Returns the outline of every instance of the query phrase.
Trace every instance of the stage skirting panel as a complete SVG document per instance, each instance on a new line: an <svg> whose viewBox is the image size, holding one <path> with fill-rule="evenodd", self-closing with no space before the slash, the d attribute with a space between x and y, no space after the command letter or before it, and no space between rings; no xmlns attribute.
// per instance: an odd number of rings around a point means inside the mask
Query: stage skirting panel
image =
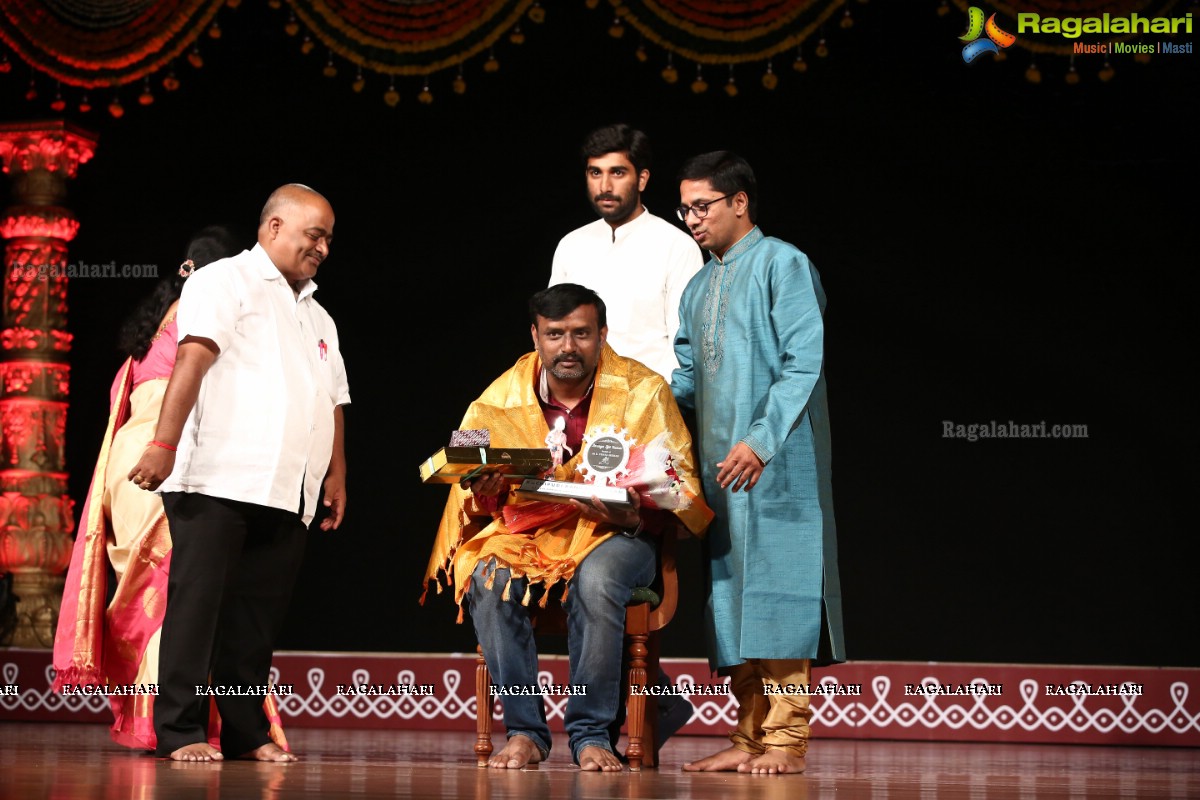
<svg viewBox="0 0 1200 800"><path fill-rule="evenodd" d="M813 736L830 738L1173 746L1200 747L1200 669L918 662L854 662L815 670L809 687L781 687L779 691L807 692L811 696ZM383 728L475 731L475 660L474 655L282 652L276 655L272 679L286 725L298 727ZM0 719L110 722L106 697L83 692L51 693L53 673L49 651L0 648ZM702 660L664 660L670 684L666 691L688 695L696 711L682 734L726 735L736 721L736 704L723 679L712 675ZM551 728L560 732L569 687L566 657L542 657L538 687L507 687L507 691L544 692ZM494 717L500 721L498 701L493 703Z"/></svg>

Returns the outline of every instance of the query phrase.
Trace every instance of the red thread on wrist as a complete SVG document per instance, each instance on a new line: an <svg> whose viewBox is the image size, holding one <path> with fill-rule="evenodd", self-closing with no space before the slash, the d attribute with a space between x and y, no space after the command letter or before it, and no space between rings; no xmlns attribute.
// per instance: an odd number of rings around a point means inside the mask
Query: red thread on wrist
<svg viewBox="0 0 1200 800"><path fill-rule="evenodd" d="M177 452L177 447L171 445L157 440L154 440L149 443L150 445L159 447L173 452Z"/></svg>

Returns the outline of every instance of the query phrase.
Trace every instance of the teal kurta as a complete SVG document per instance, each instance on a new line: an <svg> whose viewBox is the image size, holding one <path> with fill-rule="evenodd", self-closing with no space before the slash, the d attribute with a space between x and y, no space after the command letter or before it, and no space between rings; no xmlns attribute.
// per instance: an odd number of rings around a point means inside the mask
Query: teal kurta
<svg viewBox="0 0 1200 800"><path fill-rule="evenodd" d="M757 226L719 259L712 257L683 291L675 349L680 364L670 384L681 408L695 412L704 493L716 517L709 529L710 571L706 613L711 667L721 670L753 658L845 660L832 497L829 422L823 368L823 313L826 302L817 272L803 252L788 243L764 236ZM741 440L767 464L757 484L750 492L718 488L715 466Z"/></svg>

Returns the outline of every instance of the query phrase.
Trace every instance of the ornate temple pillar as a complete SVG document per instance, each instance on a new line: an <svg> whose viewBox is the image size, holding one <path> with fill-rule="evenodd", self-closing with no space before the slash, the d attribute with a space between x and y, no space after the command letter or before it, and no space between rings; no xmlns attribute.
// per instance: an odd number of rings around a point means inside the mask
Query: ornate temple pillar
<svg viewBox="0 0 1200 800"><path fill-rule="evenodd" d="M0 124L0 162L10 179L12 202L0 215L0 238L5 239L2 314L0 318L0 573L12 573L17 619L11 640L0 644L36 648L52 647L65 573L70 559L74 524L73 503L68 494L64 447L69 381L68 355L72 337L67 331L67 246L77 233L78 221L64 205L67 181L95 153L96 136L60 120Z"/></svg>

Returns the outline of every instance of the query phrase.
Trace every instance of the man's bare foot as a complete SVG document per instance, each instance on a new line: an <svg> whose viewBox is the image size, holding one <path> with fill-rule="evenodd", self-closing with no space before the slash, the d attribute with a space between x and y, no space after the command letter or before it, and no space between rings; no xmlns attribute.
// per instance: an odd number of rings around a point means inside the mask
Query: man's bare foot
<svg viewBox="0 0 1200 800"><path fill-rule="evenodd" d="M582 771L622 772L624 768L618 757L610 751L598 746L588 746L581 750L579 756L579 766Z"/></svg>
<svg viewBox="0 0 1200 800"><path fill-rule="evenodd" d="M542 760L541 754L535 742L527 736L517 734L508 738L506 746L488 759L488 767L495 769L515 769L536 768L536 764Z"/></svg>
<svg viewBox="0 0 1200 800"><path fill-rule="evenodd" d="M685 763L682 769L686 771L737 771L743 765L755 758L754 754L746 752L735 747L730 747L713 755L694 762Z"/></svg>
<svg viewBox="0 0 1200 800"><path fill-rule="evenodd" d="M240 758L247 760L255 760L265 762L288 763L296 762L299 760L297 756L285 751L273 742L269 742L257 748L242 755Z"/></svg>
<svg viewBox="0 0 1200 800"><path fill-rule="evenodd" d="M743 773L764 774L798 774L804 772L806 766L804 757L796 757L783 748L768 748L766 752L750 761L739 766L738 771Z"/></svg>
<svg viewBox="0 0 1200 800"><path fill-rule="evenodd" d="M186 745L172 752L169 756L170 760L188 762L210 762L223 760L223 755L220 750L204 742Z"/></svg>

